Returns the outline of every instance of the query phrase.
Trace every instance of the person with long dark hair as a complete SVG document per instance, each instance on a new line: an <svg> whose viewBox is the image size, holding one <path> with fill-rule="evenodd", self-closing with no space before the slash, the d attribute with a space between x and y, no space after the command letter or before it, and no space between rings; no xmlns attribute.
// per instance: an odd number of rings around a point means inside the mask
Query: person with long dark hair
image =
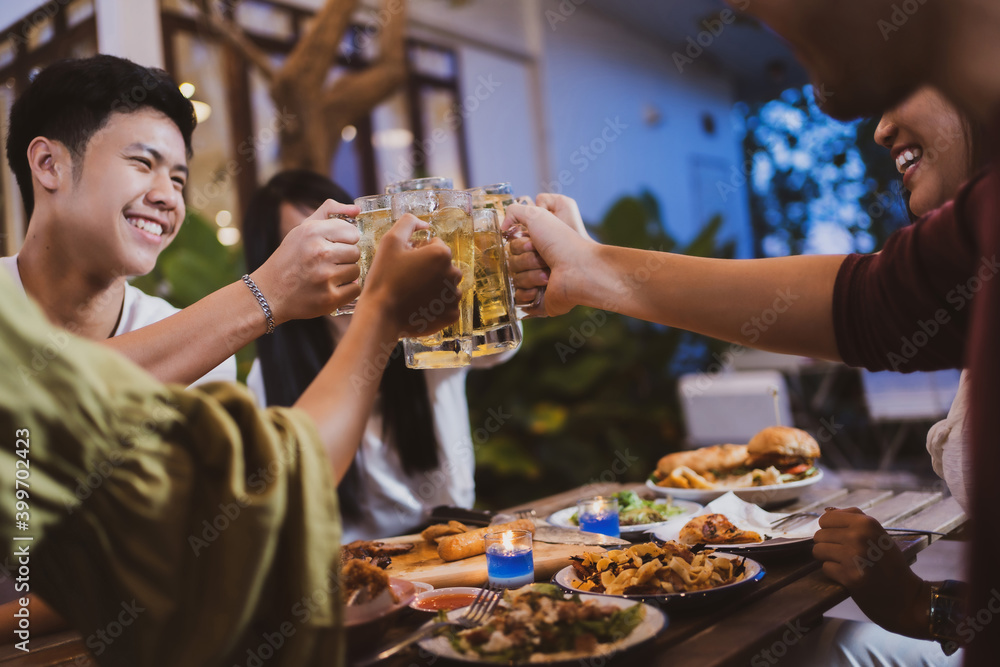
<svg viewBox="0 0 1000 667"><path fill-rule="evenodd" d="M474 500L474 457L465 388L467 368L418 371L405 367L401 342L393 349L379 386L378 398L353 464L338 487L345 541L401 534L421 525L428 509L441 504L471 507ZM331 355L352 317L338 316L288 322L266 338L258 339L258 358L246 382L263 405L291 405ZM254 194L244 219L244 248L249 271L263 262L318 203L328 199L351 201L350 195L324 176L303 169L279 172ZM510 353L475 360L474 367L492 366L510 357Z"/></svg>

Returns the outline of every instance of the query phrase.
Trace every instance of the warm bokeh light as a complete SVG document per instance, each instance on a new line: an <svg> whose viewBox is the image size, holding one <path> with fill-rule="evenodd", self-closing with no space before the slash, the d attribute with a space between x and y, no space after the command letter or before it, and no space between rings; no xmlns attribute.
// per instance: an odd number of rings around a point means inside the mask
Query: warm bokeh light
<svg viewBox="0 0 1000 667"><path fill-rule="evenodd" d="M377 148L396 149L405 148L411 145L413 141L413 134L409 130L401 128L382 130L375 133L372 139L372 144Z"/></svg>
<svg viewBox="0 0 1000 667"><path fill-rule="evenodd" d="M191 100L195 111L196 119L199 124L207 120L211 116L212 110L210 106L207 103Z"/></svg>
<svg viewBox="0 0 1000 667"><path fill-rule="evenodd" d="M220 243L225 246L232 246L240 242L241 236L239 229L232 227L222 227L217 232L217 237Z"/></svg>
<svg viewBox="0 0 1000 667"><path fill-rule="evenodd" d="M226 210L221 210L215 215L215 220L216 224L220 227L226 227L230 225L232 221L232 215L230 211Z"/></svg>
<svg viewBox="0 0 1000 667"><path fill-rule="evenodd" d="M194 94L196 89L194 85L188 82L184 82L179 85L179 89L181 93L185 98L190 99Z"/></svg>
<svg viewBox="0 0 1000 667"><path fill-rule="evenodd" d="M354 140L357 136L358 132L356 127L352 125L345 126L342 131L342 140L349 143Z"/></svg>

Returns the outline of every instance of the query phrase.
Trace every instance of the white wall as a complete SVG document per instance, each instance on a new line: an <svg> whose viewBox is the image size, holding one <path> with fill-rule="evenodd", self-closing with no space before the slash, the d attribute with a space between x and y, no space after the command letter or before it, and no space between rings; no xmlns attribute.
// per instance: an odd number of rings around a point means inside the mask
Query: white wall
<svg viewBox="0 0 1000 667"><path fill-rule="evenodd" d="M160 22L159 3L155 0L94 0L97 19L98 45L100 52L124 57L146 66L163 67L162 31ZM50 0L4 0L0 5L0 30L30 14L43 10ZM60 5L68 4L67 0L56 0ZM40 19L45 14L39 14Z"/></svg>
<svg viewBox="0 0 1000 667"><path fill-rule="evenodd" d="M707 211L724 207L729 213L724 229L739 240L742 256L750 253L750 237L745 188L721 201L716 181L723 180L728 186L731 167L742 165L741 148L730 121L735 92L726 78L707 70L679 73L670 57L672 48L655 44L581 5L569 15L558 14L560 2L547 0L541 4L544 41L544 88L548 113L547 135L551 168L545 179L549 188L576 198L587 221L598 221L618 197L648 189L658 198L668 230L682 242L691 239L706 221ZM708 136L701 128L701 115L706 112L715 117L716 135ZM650 126L643 120L647 108L658 110L663 116L660 126ZM554 15L543 12L556 12L564 21L548 20Z"/></svg>

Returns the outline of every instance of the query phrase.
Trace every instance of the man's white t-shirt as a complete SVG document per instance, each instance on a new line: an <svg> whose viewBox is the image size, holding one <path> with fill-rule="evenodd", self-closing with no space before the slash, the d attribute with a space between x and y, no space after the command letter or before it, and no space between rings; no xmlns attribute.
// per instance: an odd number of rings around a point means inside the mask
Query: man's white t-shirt
<svg viewBox="0 0 1000 667"><path fill-rule="evenodd" d="M112 336L124 334L160 321L180 311L162 299L149 295L126 283L123 306L119 323ZM237 367L235 357L231 356L192 384L196 385L216 381L236 382L237 378ZM17 255L0 258L0 263L9 273L18 287L24 291L17 263Z"/></svg>

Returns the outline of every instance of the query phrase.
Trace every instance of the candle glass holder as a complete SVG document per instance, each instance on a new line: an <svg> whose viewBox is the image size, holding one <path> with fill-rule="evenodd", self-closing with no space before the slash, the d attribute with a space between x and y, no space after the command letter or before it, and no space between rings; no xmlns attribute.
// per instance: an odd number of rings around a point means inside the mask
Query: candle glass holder
<svg viewBox="0 0 1000 667"><path fill-rule="evenodd" d="M533 583L534 577L532 542L532 532L525 530L510 530L501 532L487 533L484 537L486 548L487 567L489 583L492 586L507 588L516 588Z"/></svg>
<svg viewBox="0 0 1000 667"><path fill-rule="evenodd" d="M579 501L577 505L579 523L581 530L613 537L620 537L619 512L618 502L616 498L599 496Z"/></svg>

